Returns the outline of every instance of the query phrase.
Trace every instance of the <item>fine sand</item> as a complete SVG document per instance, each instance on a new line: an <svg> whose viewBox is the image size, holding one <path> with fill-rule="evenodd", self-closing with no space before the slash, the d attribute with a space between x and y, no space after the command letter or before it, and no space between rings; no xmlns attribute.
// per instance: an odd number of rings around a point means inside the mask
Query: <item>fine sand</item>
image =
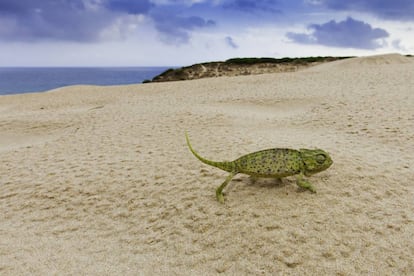
<svg viewBox="0 0 414 276"><path fill-rule="evenodd" d="M181 275L255 275L259 274L310 275L413 275L414 264L414 59L396 55L385 55L332 62L297 72L237 77L226 77L191 81L108 87L74 86L43 93L0 97L0 275ZM189 151L185 142L185 129L189 133L193 146L201 155L214 160L230 160L250 152L273 147L306 148L322 148L330 153L334 162L331 168L309 178L319 193L314 194L297 188L294 177L278 182L269 178L253 181L244 175L237 175L226 190L226 201L223 206L215 200L215 189L226 179L227 173L201 163Z"/></svg>

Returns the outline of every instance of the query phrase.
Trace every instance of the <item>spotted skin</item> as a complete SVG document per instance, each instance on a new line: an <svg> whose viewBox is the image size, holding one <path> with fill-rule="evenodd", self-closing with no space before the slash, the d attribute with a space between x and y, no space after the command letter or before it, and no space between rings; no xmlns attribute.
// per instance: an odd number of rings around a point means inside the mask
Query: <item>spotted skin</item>
<svg viewBox="0 0 414 276"><path fill-rule="evenodd" d="M208 160L200 156L191 146L187 133L186 138L187 144L190 150L198 159L204 163L221 169L230 173L224 182L216 189L216 197L219 202L224 203L224 197L222 191L236 174L241 173L256 177L279 178L296 175L296 181L297 185L310 191L316 193L316 191L310 183L303 177L310 176L321 171L325 170L331 166L333 162L328 153L320 149L300 149L300 150L281 148L276 148L259 151L245 155L233 161L229 161L219 162Z"/></svg>
<svg viewBox="0 0 414 276"><path fill-rule="evenodd" d="M290 149L268 149L245 155L235 160L236 168L238 172L250 175L256 177L279 178L300 173L303 163L299 151Z"/></svg>

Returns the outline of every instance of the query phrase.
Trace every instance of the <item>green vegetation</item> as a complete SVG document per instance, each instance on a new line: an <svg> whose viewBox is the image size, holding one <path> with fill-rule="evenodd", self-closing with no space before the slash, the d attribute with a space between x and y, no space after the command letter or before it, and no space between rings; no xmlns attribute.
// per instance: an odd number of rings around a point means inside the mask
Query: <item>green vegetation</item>
<svg viewBox="0 0 414 276"><path fill-rule="evenodd" d="M172 76L174 79L179 80L185 80L186 78L186 76L185 69L189 68L187 67L183 67L181 68L174 69L172 68L168 69L160 74L154 78L153 79L152 81L155 81L159 79L164 79L162 78L167 77Z"/></svg>
<svg viewBox="0 0 414 276"><path fill-rule="evenodd" d="M171 68L170 68L166 70L157 76L162 76L167 75L174 72L175 69Z"/></svg>
<svg viewBox="0 0 414 276"><path fill-rule="evenodd" d="M254 57L236 58L229 59L225 61L217 61L201 63L179 68L172 68L168 69L151 80L145 80L144 83L152 82L185 80L190 79L208 77L223 75L222 72L228 72L233 70L231 69L236 67L247 68L250 66L258 64L278 64L290 66L292 65L297 66L307 66L316 63L328 62L352 57L347 57L317 56L315 57L311 57L289 58L290 57L278 58L262 57L258 58ZM246 69L247 71L240 72L238 75L249 74L248 69ZM221 71L218 75L213 72Z"/></svg>
<svg viewBox="0 0 414 276"><path fill-rule="evenodd" d="M281 64L285 63L300 64L306 64L314 62L321 62L332 61L342 59L350 58L350 56L348 57L337 57L327 56L323 57L321 56L317 56L315 57L311 57L291 58L287 57L281 58L272 58L268 57L256 58L249 57L251 58L234 58L226 60L225 63L232 64L238 64L249 65L261 63L272 63Z"/></svg>

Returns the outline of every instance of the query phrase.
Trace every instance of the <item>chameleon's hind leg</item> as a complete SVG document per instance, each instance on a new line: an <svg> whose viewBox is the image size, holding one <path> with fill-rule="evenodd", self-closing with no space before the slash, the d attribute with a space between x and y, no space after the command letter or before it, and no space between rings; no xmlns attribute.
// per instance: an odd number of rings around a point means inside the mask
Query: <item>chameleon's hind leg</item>
<svg viewBox="0 0 414 276"><path fill-rule="evenodd" d="M231 180L237 173L238 172L231 172L226 179L216 190L216 195L217 199L220 203L224 203L224 197L222 193L223 190L228 184Z"/></svg>
<svg viewBox="0 0 414 276"><path fill-rule="evenodd" d="M315 189L308 181L304 179L303 174L301 174L297 176L297 185L305 189L307 189L314 193L316 193L316 191Z"/></svg>

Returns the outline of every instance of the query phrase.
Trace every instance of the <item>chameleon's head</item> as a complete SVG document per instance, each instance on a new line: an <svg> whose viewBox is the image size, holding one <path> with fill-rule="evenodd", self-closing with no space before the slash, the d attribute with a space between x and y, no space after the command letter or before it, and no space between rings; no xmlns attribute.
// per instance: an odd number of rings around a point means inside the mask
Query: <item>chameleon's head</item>
<svg viewBox="0 0 414 276"><path fill-rule="evenodd" d="M333 162L328 153L320 149L315 149L311 150L307 149L300 149L301 156L303 161L305 165L305 174L307 175L311 175L322 171L325 170L331 166Z"/></svg>

